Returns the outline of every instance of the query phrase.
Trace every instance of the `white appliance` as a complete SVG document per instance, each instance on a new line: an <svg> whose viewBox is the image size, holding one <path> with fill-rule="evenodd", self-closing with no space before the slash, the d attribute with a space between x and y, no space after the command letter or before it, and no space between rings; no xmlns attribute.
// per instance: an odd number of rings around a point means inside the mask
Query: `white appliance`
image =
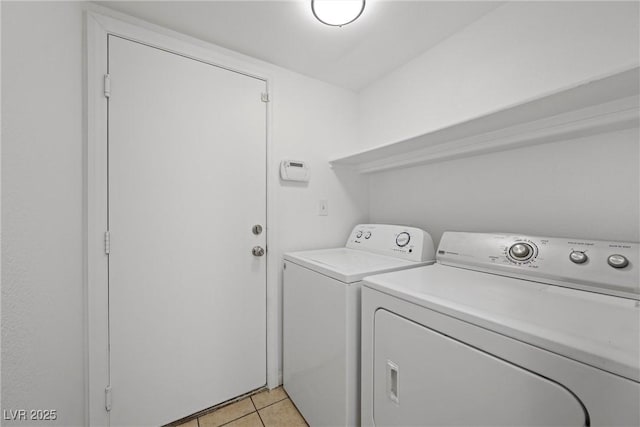
<svg viewBox="0 0 640 427"><path fill-rule="evenodd" d="M445 425L628 426L640 424L640 356L639 245L634 243L609 242L499 234L445 233L438 248L437 265L365 278L362 292L362 424L386 426Z"/></svg>
<svg viewBox="0 0 640 427"><path fill-rule="evenodd" d="M294 403L311 426L359 426L360 404L359 378L360 342L360 286L362 278L369 275L427 265L435 262L434 244L429 234L417 228L393 225L363 224L356 226L350 234L345 247L289 253L284 255L283 328L283 373L284 387Z"/></svg>

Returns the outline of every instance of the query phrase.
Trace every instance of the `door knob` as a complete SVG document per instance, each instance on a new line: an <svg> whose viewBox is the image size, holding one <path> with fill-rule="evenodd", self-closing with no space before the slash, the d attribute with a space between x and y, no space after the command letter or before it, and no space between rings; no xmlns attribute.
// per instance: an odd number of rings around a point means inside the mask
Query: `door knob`
<svg viewBox="0 0 640 427"><path fill-rule="evenodd" d="M259 246L255 246L254 248L253 246L252 253L253 255L259 257L263 256L265 254L265 250L261 247Z"/></svg>

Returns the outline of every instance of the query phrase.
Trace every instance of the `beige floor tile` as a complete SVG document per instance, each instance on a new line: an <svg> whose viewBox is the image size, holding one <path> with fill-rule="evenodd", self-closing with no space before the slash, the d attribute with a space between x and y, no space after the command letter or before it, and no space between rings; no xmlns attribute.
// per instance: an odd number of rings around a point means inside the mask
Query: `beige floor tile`
<svg viewBox="0 0 640 427"><path fill-rule="evenodd" d="M265 427L280 427L284 426L291 427L302 427L307 426L306 422L289 399L286 399L274 404L259 410L260 417L261 417Z"/></svg>
<svg viewBox="0 0 640 427"><path fill-rule="evenodd" d="M250 414L229 423L223 427L264 427L257 412L254 412Z"/></svg>
<svg viewBox="0 0 640 427"><path fill-rule="evenodd" d="M279 387L272 390L266 390L252 396L251 397L256 408L259 409L284 399L288 397L286 393L282 387Z"/></svg>
<svg viewBox="0 0 640 427"><path fill-rule="evenodd" d="M246 398L244 399L221 408L211 413L204 415L199 418L199 427L217 427L256 411L250 398Z"/></svg>
<svg viewBox="0 0 640 427"><path fill-rule="evenodd" d="M175 427L198 427L198 424L197 419L193 419L189 421L178 425L178 426Z"/></svg>

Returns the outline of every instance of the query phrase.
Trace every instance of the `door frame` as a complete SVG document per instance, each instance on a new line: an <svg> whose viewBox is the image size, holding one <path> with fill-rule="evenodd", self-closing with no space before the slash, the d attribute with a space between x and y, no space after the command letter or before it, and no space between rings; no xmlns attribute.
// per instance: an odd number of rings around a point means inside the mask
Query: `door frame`
<svg viewBox="0 0 640 427"><path fill-rule="evenodd" d="M266 256L266 365L267 387L274 388L280 384L278 352L279 333L277 325L278 291L277 286L279 262L276 258L276 211L274 191L277 180L271 167L273 151L271 147L273 80L267 71L249 58L234 52L133 18L123 17L126 21L89 10L85 14L86 45L85 81L86 141L84 156L84 195L85 263L84 280L86 284L85 293L85 391L86 401L85 421L87 425L110 425L109 413L105 410L106 398L105 388L109 385L108 282L108 258L105 252L105 234L108 219L107 212L108 180L107 171L107 99L104 93L104 76L107 70L107 36L113 35L161 49L265 81L270 100L266 104L266 222L265 226L267 251Z"/></svg>

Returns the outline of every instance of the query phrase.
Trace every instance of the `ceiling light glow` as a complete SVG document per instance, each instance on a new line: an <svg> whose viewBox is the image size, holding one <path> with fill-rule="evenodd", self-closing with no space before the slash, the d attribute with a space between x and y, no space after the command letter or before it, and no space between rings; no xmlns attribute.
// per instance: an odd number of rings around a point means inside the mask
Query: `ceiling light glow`
<svg viewBox="0 0 640 427"><path fill-rule="evenodd" d="M321 22L327 25L340 27L348 24L356 20L363 12L365 5L365 0L311 0L312 11L315 17Z"/></svg>

